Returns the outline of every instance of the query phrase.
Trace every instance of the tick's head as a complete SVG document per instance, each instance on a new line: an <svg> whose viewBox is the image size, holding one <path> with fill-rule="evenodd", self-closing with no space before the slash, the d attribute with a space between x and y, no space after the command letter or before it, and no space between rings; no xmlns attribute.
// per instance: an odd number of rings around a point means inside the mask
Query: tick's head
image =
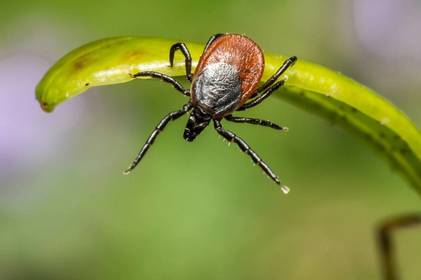
<svg viewBox="0 0 421 280"><path fill-rule="evenodd" d="M183 135L184 139L190 142L194 140L196 137L198 135L206 128L210 121L211 117L211 116L203 112L198 108L194 108L190 115Z"/></svg>

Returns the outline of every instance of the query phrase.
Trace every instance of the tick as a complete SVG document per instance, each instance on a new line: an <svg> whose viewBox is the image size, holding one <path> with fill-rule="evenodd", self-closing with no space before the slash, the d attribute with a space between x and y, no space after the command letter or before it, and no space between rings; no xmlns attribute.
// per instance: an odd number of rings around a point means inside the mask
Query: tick
<svg viewBox="0 0 421 280"><path fill-rule="evenodd" d="M144 71L131 75L133 78L146 77L156 78L173 85L179 92L189 97L189 101L180 109L166 115L155 128L132 163L124 173L128 174L136 167L154 142L160 132L164 130L168 123L179 118L185 114L190 112L183 136L185 140L192 141L212 122L217 133L230 142L234 142L245 153L275 182L280 185L283 191L287 192L288 188L282 184L278 177L271 169L250 147L245 141L234 133L225 129L220 122L224 120L239 123L247 123L271 128L282 131L287 129L269 121L252 118L233 116L233 112L249 109L259 104L285 83L285 80L277 80L281 75L297 61L295 56L288 58L273 75L259 87L264 69L264 56L262 51L256 43L246 36L237 34L216 34L209 39L193 74L191 73L192 61L190 53L185 43L177 43L171 46L169 53L169 65L173 67L175 51L181 51L185 58L186 79L191 83L190 89L186 89L177 81L171 77L158 72Z"/></svg>

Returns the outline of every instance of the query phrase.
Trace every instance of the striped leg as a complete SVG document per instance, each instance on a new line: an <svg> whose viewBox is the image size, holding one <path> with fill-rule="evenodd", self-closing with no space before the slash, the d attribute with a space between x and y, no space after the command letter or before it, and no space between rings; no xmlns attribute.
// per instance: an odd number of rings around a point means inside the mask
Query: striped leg
<svg viewBox="0 0 421 280"><path fill-rule="evenodd" d="M187 96L191 96L189 90L184 89L182 85L173 78L165 74L153 71L143 71L137 73L133 75L131 75L132 78L145 77L149 77L157 79L161 79L163 81L172 85L177 90L183 94Z"/></svg>
<svg viewBox="0 0 421 280"><path fill-rule="evenodd" d="M235 142L243 152L247 154L253 161L256 164L277 184L281 186L282 191L285 193L289 192L289 189L281 183L278 177L262 159L257 155L245 141L236 135L234 133L223 128L219 120L214 120L214 126L216 131L223 137L230 142Z"/></svg>
<svg viewBox="0 0 421 280"><path fill-rule="evenodd" d="M174 57L175 52L178 50L180 50L183 54L185 58L185 62L186 76L187 80L192 81L192 75L191 70L192 60L191 55L187 47L184 43L177 43L173 45L172 45L170 49L169 58L170 66L173 67Z"/></svg>
<svg viewBox="0 0 421 280"><path fill-rule="evenodd" d="M271 122L272 121L258 119L254 118L241 117L231 116L233 115L229 115L225 117L225 119L232 122L241 123L247 123L255 125L261 125L259 126L269 127L278 130L286 131L289 129L286 127L282 127L276 124Z"/></svg>
<svg viewBox="0 0 421 280"><path fill-rule="evenodd" d="M243 111L247 109L251 108L259 104L265 100L267 98L275 91L285 83L285 82L286 81L282 80L278 82L268 88L260 95L256 97L250 101L244 104L244 105L237 109L237 111Z"/></svg>

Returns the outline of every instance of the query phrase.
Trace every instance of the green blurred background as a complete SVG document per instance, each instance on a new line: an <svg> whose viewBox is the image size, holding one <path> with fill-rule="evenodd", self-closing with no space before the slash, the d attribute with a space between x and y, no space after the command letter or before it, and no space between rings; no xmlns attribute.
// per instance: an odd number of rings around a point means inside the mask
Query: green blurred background
<svg viewBox="0 0 421 280"><path fill-rule="evenodd" d="M225 124L243 137L272 167L292 190L286 196L234 146L229 147L209 128L193 144L182 140L185 118L170 125L132 175L124 176L120 173L130 162L150 132L164 114L180 107L186 100L171 88L158 81L138 81L120 85L97 88L62 105L52 114L43 113L34 99L34 88L49 66L68 51L86 42L109 36L128 35L165 37L204 43L213 33L228 32L243 33L254 39L264 50L314 61L340 71L373 88L396 104L421 127L420 93L421 47L421 3L415 0L294 1L290 0L232 1L109 0L31 1L1 1L0 6L0 279L232 279L381 279L374 229L381 220L390 216L420 209L419 196L365 142L346 131L275 98L242 115L272 120L290 128L287 134L253 126ZM421 237L419 228L399 232L396 237L403 279L420 279Z"/></svg>

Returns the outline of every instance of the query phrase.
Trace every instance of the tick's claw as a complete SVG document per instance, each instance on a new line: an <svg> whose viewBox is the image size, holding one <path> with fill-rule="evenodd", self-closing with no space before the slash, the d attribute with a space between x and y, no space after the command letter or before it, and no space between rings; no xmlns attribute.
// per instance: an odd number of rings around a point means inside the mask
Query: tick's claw
<svg viewBox="0 0 421 280"><path fill-rule="evenodd" d="M124 176L125 175L129 175L131 173L131 169L129 168L127 169L122 172Z"/></svg>
<svg viewBox="0 0 421 280"><path fill-rule="evenodd" d="M284 194L288 194L290 191L289 187L285 186L286 185L281 185L281 187L280 187L282 191Z"/></svg>

